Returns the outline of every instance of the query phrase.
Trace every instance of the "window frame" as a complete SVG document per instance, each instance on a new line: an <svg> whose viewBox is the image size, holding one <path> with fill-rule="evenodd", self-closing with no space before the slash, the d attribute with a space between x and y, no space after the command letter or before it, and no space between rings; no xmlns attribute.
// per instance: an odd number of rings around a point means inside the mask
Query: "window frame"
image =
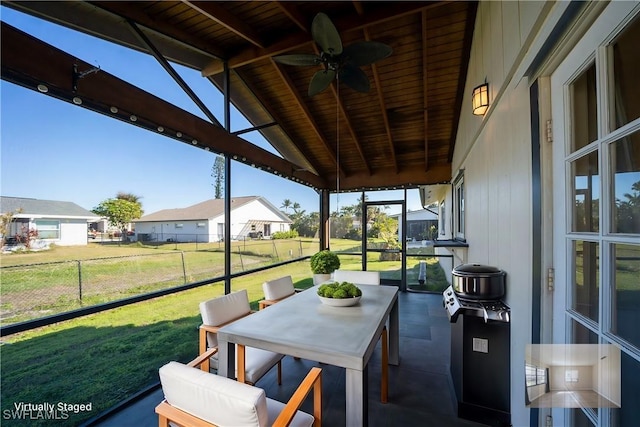
<svg viewBox="0 0 640 427"><path fill-rule="evenodd" d="M536 365L529 363L525 363L525 382L527 387L532 387L547 384L548 379L546 373L546 368L540 367ZM530 380L534 380L532 384L530 384Z"/></svg>
<svg viewBox="0 0 640 427"><path fill-rule="evenodd" d="M37 219L33 221L34 227L38 233L38 238L44 240L61 240L61 221L53 219ZM43 223L47 223L47 225L55 225L56 228L49 228L41 229L40 227ZM53 231L55 233L55 237L43 237L43 231L46 236L46 234Z"/></svg>
<svg viewBox="0 0 640 427"><path fill-rule="evenodd" d="M455 240L466 241L465 234L466 217L465 210L465 198L466 198L464 182L464 170L460 170L453 182L453 236Z"/></svg>

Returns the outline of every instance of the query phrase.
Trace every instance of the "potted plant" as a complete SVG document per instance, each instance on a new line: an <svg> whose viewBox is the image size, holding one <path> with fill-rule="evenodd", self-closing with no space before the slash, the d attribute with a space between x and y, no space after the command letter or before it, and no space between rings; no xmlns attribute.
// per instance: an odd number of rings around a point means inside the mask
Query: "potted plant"
<svg viewBox="0 0 640 427"><path fill-rule="evenodd" d="M310 259L310 263L311 269L314 275L314 285L330 280L332 273L340 267L340 259L336 253L325 249L314 254Z"/></svg>

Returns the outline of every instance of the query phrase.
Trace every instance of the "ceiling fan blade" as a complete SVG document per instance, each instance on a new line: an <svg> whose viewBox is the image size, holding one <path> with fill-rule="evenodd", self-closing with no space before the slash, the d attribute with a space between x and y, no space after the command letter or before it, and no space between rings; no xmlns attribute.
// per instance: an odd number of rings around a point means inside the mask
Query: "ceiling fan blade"
<svg viewBox="0 0 640 427"><path fill-rule="evenodd" d="M364 71L357 67L347 64L340 70L339 75L339 81L344 83L348 86L357 91L365 93L369 91L370 87L370 83L368 77Z"/></svg>
<svg viewBox="0 0 640 427"><path fill-rule="evenodd" d="M323 52L332 55L340 55L343 50L341 39L337 30L327 15L323 13L318 13L313 20L311 30L312 36L315 42L319 45Z"/></svg>
<svg viewBox="0 0 640 427"><path fill-rule="evenodd" d="M274 61L283 64L287 65L302 66L311 66L320 64L322 62L320 57L316 55L312 54L291 54L289 55L282 55L273 57Z"/></svg>
<svg viewBox="0 0 640 427"><path fill-rule="evenodd" d="M317 72L316 72L310 82L308 90L308 95L311 97L324 90L328 87L335 77L336 74L334 70L322 70Z"/></svg>
<svg viewBox="0 0 640 427"><path fill-rule="evenodd" d="M351 64L355 66L361 66L368 65L385 58L391 55L393 51L391 47L383 43L372 41L366 41L362 42L356 42L344 48L343 57Z"/></svg>

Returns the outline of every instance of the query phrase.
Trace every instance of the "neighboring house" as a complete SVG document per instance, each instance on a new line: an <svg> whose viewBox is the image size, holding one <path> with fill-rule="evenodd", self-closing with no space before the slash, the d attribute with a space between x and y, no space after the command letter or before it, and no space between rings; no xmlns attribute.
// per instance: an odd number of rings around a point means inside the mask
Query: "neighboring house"
<svg viewBox="0 0 640 427"><path fill-rule="evenodd" d="M426 209L421 209L414 211L407 211L406 216L406 239L409 241L415 241L432 240L437 237L438 217L436 213ZM399 240L403 233L401 214L390 215L390 217L398 220L398 232Z"/></svg>
<svg viewBox="0 0 640 427"><path fill-rule="evenodd" d="M212 199L185 208L165 209L142 217L134 221L137 237L141 241L217 242L224 239L224 226L225 222L224 205L224 199ZM262 197L258 196L232 197L231 204L231 239L258 238L269 238L274 231L290 231L291 220L272 204Z"/></svg>
<svg viewBox="0 0 640 427"><path fill-rule="evenodd" d="M65 201L43 200L30 198L10 197L1 196L0 201L0 210L4 213L14 212L13 219L8 228L7 239L28 230L35 229L38 233L38 239L61 246L80 245L86 245L88 240L87 233L88 223L99 220L98 216L74 203Z"/></svg>

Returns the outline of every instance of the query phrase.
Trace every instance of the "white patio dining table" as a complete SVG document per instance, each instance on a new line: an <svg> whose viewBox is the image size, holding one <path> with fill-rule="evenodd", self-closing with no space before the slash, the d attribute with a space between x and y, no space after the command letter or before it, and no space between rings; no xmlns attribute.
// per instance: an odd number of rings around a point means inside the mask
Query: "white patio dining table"
<svg viewBox="0 0 640 427"><path fill-rule="evenodd" d="M356 305L349 307L335 307L322 304L314 287L283 300L267 308L228 324L218 331L219 359L218 375L234 377L235 362L229 354L235 351L233 344L238 344L238 366L244 365L242 358L242 346L254 347L345 368L346 388L346 427L367 426L367 365L387 321L389 333L389 364L399 365L399 326L397 286L357 285L362 291L362 297Z"/></svg>

